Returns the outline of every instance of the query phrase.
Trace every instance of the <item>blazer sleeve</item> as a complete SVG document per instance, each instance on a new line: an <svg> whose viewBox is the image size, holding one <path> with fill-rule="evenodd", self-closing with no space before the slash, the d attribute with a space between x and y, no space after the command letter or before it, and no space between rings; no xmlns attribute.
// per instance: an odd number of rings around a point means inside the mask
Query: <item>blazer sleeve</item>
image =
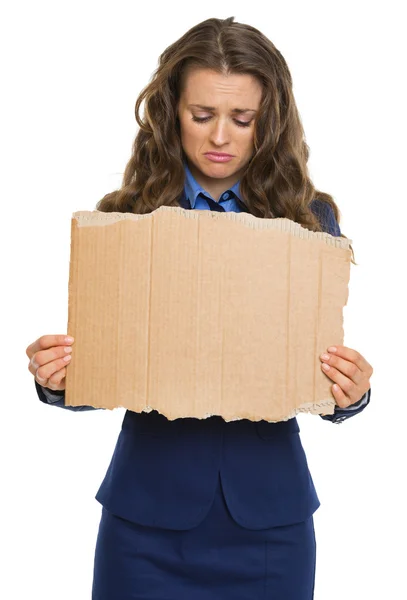
<svg viewBox="0 0 407 600"><path fill-rule="evenodd" d="M341 234L340 226L336 220L332 207L327 203L316 199L311 204L311 209L318 218L324 231L334 236L340 236ZM322 419L331 421L332 423L339 424L343 422L343 421L356 415L363 411L370 402L371 392L371 387L359 401L346 408L340 408L337 404L335 407L335 411L333 415L319 415Z"/></svg>
<svg viewBox="0 0 407 600"><path fill-rule="evenodd" d="M57 391L53 391L47 388L42 386L34 379L35 384L37 393L39 398L43 403L48 404L76 412L80 411L95 410L105 410L103 409L85 405L83 406L65 406L65 390Z"/></svg>

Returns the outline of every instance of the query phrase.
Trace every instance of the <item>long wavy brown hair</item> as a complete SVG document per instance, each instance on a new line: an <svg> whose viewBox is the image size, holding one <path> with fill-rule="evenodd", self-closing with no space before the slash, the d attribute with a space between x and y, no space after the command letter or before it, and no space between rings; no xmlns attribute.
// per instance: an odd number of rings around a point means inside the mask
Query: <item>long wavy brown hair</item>
<svg viewBox="0 0 407 600"><path fill-rule="evenodd" d="M339 225L340 217L338 208L331 195L316 189L310 178L307 165L309 153L300 116L294 99L291 75L284 57L270 40L257 29L249 25L236 22L231 17L226 19L210 18L191 28L179 39L164 50L149 84L143 89L136 100L135 117L139 128L133 144L132 154L126 166L120 189L107 194L96 204L96 209L105 212L129 212L141 214L149 213L161 206L178 206L184 188L185 178L184 162L186 158L182 147L177 109L186 74L193 68L210 69L221 74L249 74L256 77L262 85L262 97L254 126L254 153L240 180L240 192L244 210L260 218L286 217L313 231L322 231L319 219L309 206L315 198L330 205ZM144 119L140 115L140 106L144 100ZM355 265L353 250L351 246L352 261Z"/></svg>

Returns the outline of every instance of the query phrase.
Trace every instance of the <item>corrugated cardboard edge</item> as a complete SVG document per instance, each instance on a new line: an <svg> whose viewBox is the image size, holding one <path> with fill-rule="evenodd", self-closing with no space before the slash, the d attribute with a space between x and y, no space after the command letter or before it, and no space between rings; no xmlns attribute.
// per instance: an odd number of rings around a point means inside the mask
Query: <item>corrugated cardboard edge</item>
<svg viewBox="0 0 407 600"><path fill-rule="evenodd" d="M273 229L290 234L302 239L313 240L322 240L328 245L344 249L349 249L352 239L333 236L326 232L317 232L311 231L304 227L300 224L286 218L275 218L267 219L259 218L249 213L242 212L238 213L233 212L203 211L196 211L184 209L181 207L175 207L161 206L153 212L141 215L127 212L125 213L113 212L107 213L99 211L77 211L72 214L72 218L76 220L78 227L95 226L104 226L112 224L122 220L138 220L148 218L153 218L155 213L159 211L169 211L177 213L187 218L198 219L204 218L219 219L227 219L237 221L248 227L256 229Z"/></svg>
<svg viewBox="0 0 407 600"><path fill-rule="evenodd" d="M301 413L308 413L316 415L320 414L325 415L330 414L334 414L335 402L333 398L317 403L304 403L290 412L274 419L265 417L255 419L251 416L241 416L221 415L226 422L238 421L239 420L248 419L254 422L265 420L268 422L275 422L286 421L296 416ZM217 414L207 413L203 413L199 415L195 414L186 414L181 417L167 410L163 410L158 401L155 407L147 406L143 407L139 406L135 409L129 409L138 412L143 412L148 413L155 410L164 416L169 420L175 420L179 418L195 418L201 420L214 416L220 416ZM128 411L128 406L118 405L114 407L109 407L95 403L91 405L97 408L102 408L113 411L118 408L123 408ZM320 412L322 408L324 412ZM76 406L74 403L72 406Z"/></svg>
<svg viewBox="0 0 407 600"><path fill-rule="evenodd" d="M308 413L316 415L323 414L321 415L334 414L335 402L333 398L317 403L305 403L294 409L289 413L278 418L273 419L264 417L255 420L252 416L238 416L222 415L222 419L226 422L239 421L239 420L248 419L253 422L257 422L264 420L271 423L275 423L289 420L301 413ZM218 414L204 413L200 415L194 414L187 414L180 417L168 411L163 410L158 401L155 407L146 406L141 408L137 407L136 412L144 412L148 413L154 410L166 417L170 421L182 418L193 418L201 420L214 416L219 416ZM104 408L108 410L114 410L118 408L123 408L127 410L127 406L119 405L112 408L103 406L97 408ZM324 412L320 411L324 408ZM95 403L93 406L97 406Z"/></svg>

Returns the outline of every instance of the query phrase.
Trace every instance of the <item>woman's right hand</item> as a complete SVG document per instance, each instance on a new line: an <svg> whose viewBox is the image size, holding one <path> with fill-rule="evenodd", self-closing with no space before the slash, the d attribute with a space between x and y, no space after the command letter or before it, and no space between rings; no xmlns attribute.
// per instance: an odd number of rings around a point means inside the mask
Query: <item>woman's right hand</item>
<svg viewBox="0 0 407 600"><path fill-rule="evenodd" d="M67 336L63 334L61 335L45 335L40 337L26 348L26 354L30 360L28 367L29 371L33 374L36 381L42 386L54 391L65 390L65 385L66 369L69 364L71 357L73 338L72 341L67 341Z"/></svg>

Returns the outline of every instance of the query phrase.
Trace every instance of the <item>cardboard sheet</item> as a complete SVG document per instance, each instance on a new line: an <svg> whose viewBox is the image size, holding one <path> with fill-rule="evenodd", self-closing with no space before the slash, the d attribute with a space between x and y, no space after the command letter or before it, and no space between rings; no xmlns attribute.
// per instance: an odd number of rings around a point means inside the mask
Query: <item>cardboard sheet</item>
<svg viewBox="0 0 407 600"><path fill-rule="evenodd" d="M72 216L67 333L75 337L71 362L67 369L65 403L71 406L88 405L107 408L123 407L137 412L157 410L171 420L182 417L206 418L218 414L228 421L242 419L276 421L286 420L301 412L333 415L335 402L330 389L332 382L321 370L319 356L330 345L343 343L343 308L347 303L352 240L310 231L287 218L261 219L247 213L185 210L177 207L161 207L147 215L77 211Z"/></svg>

